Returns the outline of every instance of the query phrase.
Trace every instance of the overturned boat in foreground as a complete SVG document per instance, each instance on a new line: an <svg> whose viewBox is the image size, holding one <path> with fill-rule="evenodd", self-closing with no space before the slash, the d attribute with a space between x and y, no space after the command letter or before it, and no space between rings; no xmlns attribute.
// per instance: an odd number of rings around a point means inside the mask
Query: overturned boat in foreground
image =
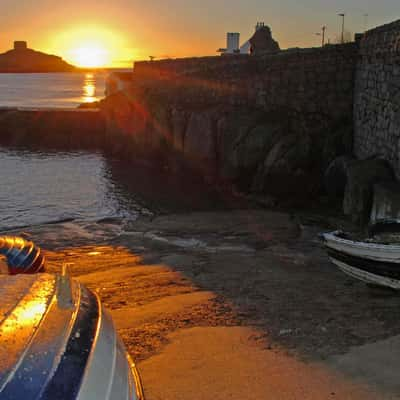
<svg viewBox="0 0 400 400"><path fill-rule="evenodd" d="M67 400L134 400L143 398L139 376L116 331L110 316L103 309L96 295L77 282L71 279L65 272L59 276L45 273L30 275L0 276L0 357L0 400L6 399L23 400L27 399L48 400L62 399Z"/></svg>
<svg viewBox="0 0 400 400"><path fill-rule="evenodd" d="M329 256L332 262L348 275L368 283L384 286L399 290L400 288L400 221L395 220L379 221L370 228L370 238L363 240L352 239L349 235L341 231L323 234L322 237Z"/></svg>

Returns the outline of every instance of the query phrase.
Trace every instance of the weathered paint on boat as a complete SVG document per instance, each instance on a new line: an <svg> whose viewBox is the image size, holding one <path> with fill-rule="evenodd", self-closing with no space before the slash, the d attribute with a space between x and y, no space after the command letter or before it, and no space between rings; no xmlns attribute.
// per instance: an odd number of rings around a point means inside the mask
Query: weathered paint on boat
<svg viewBox="0 0 400 400"><path fill-rule="evenodd" d="M22 400L29 399L48 400L52 399L105 400L130 400L143 398L139 376L122 343L117 334L110 315L102 308L97 296L86 288L66 275L53 275L44 273L34 275L0 276L0 295L2 299L0 306L0 400Z"/></svg>

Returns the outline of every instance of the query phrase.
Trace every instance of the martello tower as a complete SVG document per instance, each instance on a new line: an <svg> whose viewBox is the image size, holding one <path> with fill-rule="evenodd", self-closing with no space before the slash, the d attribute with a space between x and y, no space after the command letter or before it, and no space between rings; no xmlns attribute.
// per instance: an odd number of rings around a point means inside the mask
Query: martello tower
<svg viewBox="0 0 400 400"><path fill-rule="evenodd" d="M27 42L25 41L15 41L14 44L14 50L20 50L18 51L25 50L27 49Z"/></svg>

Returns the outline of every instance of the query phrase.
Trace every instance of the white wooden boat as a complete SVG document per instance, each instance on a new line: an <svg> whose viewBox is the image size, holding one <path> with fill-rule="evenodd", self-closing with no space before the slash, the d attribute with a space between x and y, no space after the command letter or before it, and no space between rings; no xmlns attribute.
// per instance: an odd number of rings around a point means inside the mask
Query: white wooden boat
<svg viewBox="0 0 400 400"><path fill-rule="evenodd" d="M104 311L97 296L66 274L57 275L43 273L30 275L0 275L0 400L24 400L28 399L47 400L129 400L144 399L139 377L134 364L127 354L123 344L117 334L110 315Z"/></svg>
<svg viewBox="0 0 400 400"><path fill-rule="evenodd" d="M400 244L388 242L384 243L380 243L376 238L381 234L388 233L400 233L400 221L384 220L386 221L380 221L370 228L371 238L364 241L353 240L341 231L323 234L324 243L331 261L343 271L349 275L366 282L395 289L400 289Z"/></svg>

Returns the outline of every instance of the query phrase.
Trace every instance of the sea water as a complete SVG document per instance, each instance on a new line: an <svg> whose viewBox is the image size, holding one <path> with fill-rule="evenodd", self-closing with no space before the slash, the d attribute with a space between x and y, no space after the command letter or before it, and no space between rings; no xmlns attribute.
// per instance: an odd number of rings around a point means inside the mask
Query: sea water
<svg viewBox="0 0 400 400"><path fill-rule="evenodd" d="M105 89L106 72L86 73L50 73L28 74L0 74L0 107L19 107L52 108L75 108L83 103L91 103L99 100L104 97Z"/></svg>

